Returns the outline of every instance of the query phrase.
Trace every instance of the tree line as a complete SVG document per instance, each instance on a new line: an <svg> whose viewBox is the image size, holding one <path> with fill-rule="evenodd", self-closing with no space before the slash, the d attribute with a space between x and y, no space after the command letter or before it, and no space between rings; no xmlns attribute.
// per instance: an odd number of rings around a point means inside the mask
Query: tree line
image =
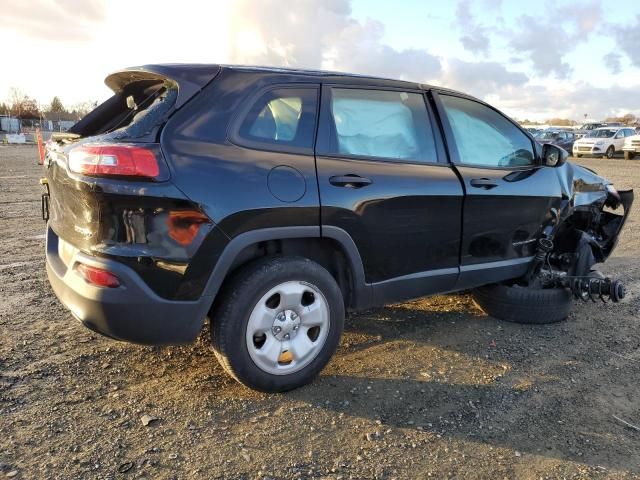
<svg viewBox="0 0 640 480"><path fill-rule="evenodd" d="M526 119L517 122L524 125L544 125L565 126L567 127L580 125L587 122L578 122L572 119L560 118L551 118L545 121L533 121ZM611 116L606 118L603 122L619 122L628 125L633 125L640 122L640 119L633 114L629 113L622 116Z"/></svg>
<svg viewBox="0 0 640 480"><path fill-rule="evenodd" d="M35 120L44 119L56 121L66 120L77 121L97 106L97 102L81 102L73 105L68 108L64 105L58 96L55 96L50 103L44 105L39 103L32 97L14 87L10 89L8 101L4 102L0 102L0 115L6 115L15 117L24 120Z"/></svg>

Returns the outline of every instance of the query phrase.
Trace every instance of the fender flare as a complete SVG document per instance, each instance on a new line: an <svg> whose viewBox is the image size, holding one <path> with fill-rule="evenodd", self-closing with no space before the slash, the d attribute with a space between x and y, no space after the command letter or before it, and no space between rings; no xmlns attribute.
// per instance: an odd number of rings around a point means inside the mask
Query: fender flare
<svg viewBox="0 0 640 480"><path fill-rule="evenodd" d="M352 275L353 291L352 307L356 309L366 308L371 302L371 290L370 285L366 284L363 263L354 241L346 231L338 227L332 226L296 226L294 227L276 227L253 230L238 235L231 240L224 249L214 267L205 286L202 296L214 299L239 253L247 247L263 241L299 238L328 238L337 242L342 249L349 263L350 270Z"/></svg>

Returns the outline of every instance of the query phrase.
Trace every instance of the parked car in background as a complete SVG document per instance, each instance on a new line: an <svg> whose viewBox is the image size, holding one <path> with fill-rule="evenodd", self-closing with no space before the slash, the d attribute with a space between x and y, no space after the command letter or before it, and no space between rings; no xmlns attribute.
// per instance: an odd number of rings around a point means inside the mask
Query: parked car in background
<svg viewBox="0 0 640 480"><path fill-rule="evenodd" d="M535 137L538 142L542 144L552 144L562 148L568 152L572 151L576 137L574 132L568 130L552 129L548 129L537 134Z"/></svg>
<svg viewBox="0 0 640 480"><path fill-rule="evenodd" d="M634 159L636 155L640 155L640 132L636 128L636 133L630 136L626 136L623 147L623 151L625 160L630 160Z"/></svg>
<svg viewBox="0 0 640 480"><path fill-rule="evenodd" d="M595 129L607 126L603 123L599 122L590 122L584 124L577 128L574 132L577 138L583 137Z"/></svg>
<svg viewBox="0 0 640 480"><path fill-rule="evenodd" d="M535 137L541 133L545 129L538 127L525 127L525 129Z"/></svg>
<svg viewBox="0 0 640 480"><path fill-rule="evenodd" d="M625 141L625 138L635 135L635 130L630 127L602 127L593 130L585 136L576 140L573 146L573 155L579 158L584 155L602 156L604 158L613 158L616 152L622 152Z"/></svg>

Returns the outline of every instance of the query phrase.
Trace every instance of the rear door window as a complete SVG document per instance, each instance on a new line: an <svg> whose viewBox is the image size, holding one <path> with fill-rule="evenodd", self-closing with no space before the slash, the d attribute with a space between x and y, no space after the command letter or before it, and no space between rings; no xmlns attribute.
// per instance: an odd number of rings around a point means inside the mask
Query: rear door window
<svg viewBox="0 0 640 480"><path fill-rule="evenodd" d="M250 147L272 149L312 149L314 140L317 107L318 89L314 87L276 88L265 93L256 100L248 110L241 121L237 135L239 142Z"/></svg>
<svg viewBox="0 0 640 480"><path fill-rule="evenodd" d="M437 162L436 147L430 120L423 94L417 93L395 91L343 88L331 88L330 113L328 154L419 162Z"/></svg>

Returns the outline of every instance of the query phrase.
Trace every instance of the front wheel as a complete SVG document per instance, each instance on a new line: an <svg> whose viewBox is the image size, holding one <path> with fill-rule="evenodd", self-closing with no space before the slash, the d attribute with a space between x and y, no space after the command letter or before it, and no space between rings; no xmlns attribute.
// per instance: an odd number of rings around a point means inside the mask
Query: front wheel
<svg viewBox="0 0 640 480"><path fill-rule="evenodd" d="M635 157L635 152L631 151L626 151L625 150L624 155L625 160L633 160Z"/></svg>
<svg viewBox="0 0 640 480"><path fill-rule="evenodd" d="M267 392L280 392L290 390L311 382L332 357L338 345L344 324L344 308L343 299L339 286L328 271L313 261L297 257L275 257L253 262L240 270L226 285L220 293L220 300L212 311L212 341L216 357L228 373L241 383L251 388Z"/></svg>
<svg viewBox="0 0 640 480"><path fill-rule="evenodd" d="M485 313L495 318L516 323L533 324L543 324L554 323L566 319L572 307L572 295L569 289L561 288L537 289L515 285L511 286L499 284L480 287L472 291L472 296L475 302Z"/></svg>

